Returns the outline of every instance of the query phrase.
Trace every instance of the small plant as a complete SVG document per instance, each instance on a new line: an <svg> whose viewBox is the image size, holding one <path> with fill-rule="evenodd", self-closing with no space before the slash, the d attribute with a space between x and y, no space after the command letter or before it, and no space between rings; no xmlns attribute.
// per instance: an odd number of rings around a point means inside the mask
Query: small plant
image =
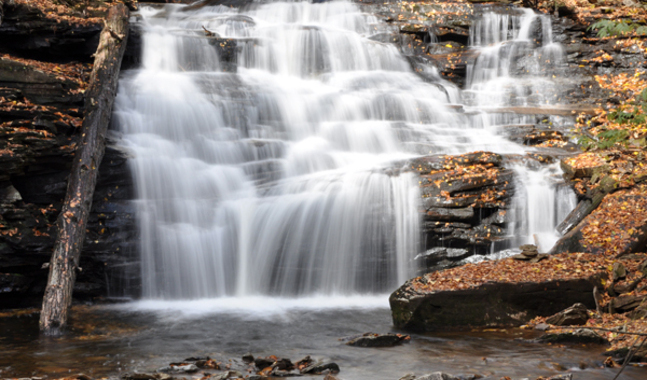
<svg viewBox="0 0 647 380"><path fill-rule="evenodd" d="M589 134L583 134L578 137L578 142L580 146L586 150L607 149L615 146L626 148L632 145L634 146L645 147L646 141L644 134L636 131L647 124L647 87L636 97L636 102L630 102L620 109L608 113L606 117L609 122L617 124L620 128L607 129L600 132L593 136Z"/></svg>
<svg viewBox="0 0 647 380"><path fill-rule="evenodd" d="M611 36L625 36L633 34L640 36L647 36L647 26L632 22L631 20L608 20L604 19L596 22L589 26L587 30L597 30L597 36L601 38Z"/></svg>

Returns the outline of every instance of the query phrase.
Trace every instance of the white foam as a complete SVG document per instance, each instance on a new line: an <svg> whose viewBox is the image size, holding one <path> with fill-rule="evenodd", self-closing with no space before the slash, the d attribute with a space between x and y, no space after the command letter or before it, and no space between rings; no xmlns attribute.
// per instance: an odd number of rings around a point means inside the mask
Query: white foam
<svg viewBox="0 0 647 380"><path fill-rule="evenodd" d="M199 318L212 315L234 315L249 320L262 319L287 318L291 312L304 311L361 310L389 309L388 294L370 295L358 294L345 296L332 296L316 295L308 297L293 298L254 296L213 298L190 300L143 300L130 303L115 305L110 307L121 311L140 312L155 312L156 316L163 318L182 319Z"/></svg>

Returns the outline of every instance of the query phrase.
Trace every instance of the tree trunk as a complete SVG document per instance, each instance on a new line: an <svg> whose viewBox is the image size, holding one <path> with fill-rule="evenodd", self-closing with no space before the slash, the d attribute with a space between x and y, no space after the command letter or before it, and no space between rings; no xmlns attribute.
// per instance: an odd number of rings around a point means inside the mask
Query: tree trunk
<svg viewBox="0 0 647 380"><path fill-rule="evenodd" d="M40 319L40 331L47 335L60 335L67 325L68 310L72 301L72 293L76 277L76 271L79 267L79 260L85 237L86 226L92 203L99 167L103 157L105 148L105 138L109 124L118 82L119 70L126 46L129 13L126 5L118 4L111 8L96 51L94 65L85 97L85 115L82 126L81 135L68 182L66 198L57 221L58 233L50 263L50 268Z"/></svg>

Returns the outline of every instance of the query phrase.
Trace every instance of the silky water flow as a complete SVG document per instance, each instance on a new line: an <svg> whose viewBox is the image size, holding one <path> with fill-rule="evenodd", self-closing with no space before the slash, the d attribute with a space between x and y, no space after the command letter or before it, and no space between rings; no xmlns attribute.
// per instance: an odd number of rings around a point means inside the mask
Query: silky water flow
<svg viewBox="0 0 647 380"><path fill-rule="evenodd" d="M478 111L483 108L510 105L551 104L557 96L548 73L561 62L561 47L551 41L549 19L526 10L511 14L488 13L473 25L470 44L481 53L468 69L466 91L443 81L431 65L427 71L436 77L435 83L427 83L415 74L395 45L371 41L370 36L397 31L350 1L316 2L262 2L240 10L219 5L186 11L176 4L158 8L142 6L143 44L142 68L124 73L113 117L122 135L122 145L132 152L131 165L136 184L144 299L193 299L268 295L286 297L324 295L380 294L393 290L416 272L412 258L421 250L418 181L415 174L402 169L408 159L424 154L457 154L480 150L523 155L525 148L501 136L501 125L528 122L528 117ZM557 239L553 229L573 201L557 203L555 177L560 171L555 166L539 170L516 166L521 189L514 206L516 243L530 242L538 235L545 250ZM237 68L219 60L217 46L229 38L237 41ZM530 30L539 23L543 31L540 44L531 41ZM447 105L460 103L475 112L459 113ZM525 75L511 75L522 56Z"/></svg>

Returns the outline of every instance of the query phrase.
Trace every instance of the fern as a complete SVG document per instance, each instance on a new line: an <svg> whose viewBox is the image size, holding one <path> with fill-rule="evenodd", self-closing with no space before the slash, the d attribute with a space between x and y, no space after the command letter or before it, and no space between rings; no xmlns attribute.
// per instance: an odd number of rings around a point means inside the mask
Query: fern
<svg viewBox="0 0 647 380"><path fill-rule="evenodd" d="M597 36L601 38L611 36L625 36L634 33L642 36L647 35L647 27L633 22L630 20L608 20L604 19L596 22L589 26L587 30L597 30Z"/></svg>

